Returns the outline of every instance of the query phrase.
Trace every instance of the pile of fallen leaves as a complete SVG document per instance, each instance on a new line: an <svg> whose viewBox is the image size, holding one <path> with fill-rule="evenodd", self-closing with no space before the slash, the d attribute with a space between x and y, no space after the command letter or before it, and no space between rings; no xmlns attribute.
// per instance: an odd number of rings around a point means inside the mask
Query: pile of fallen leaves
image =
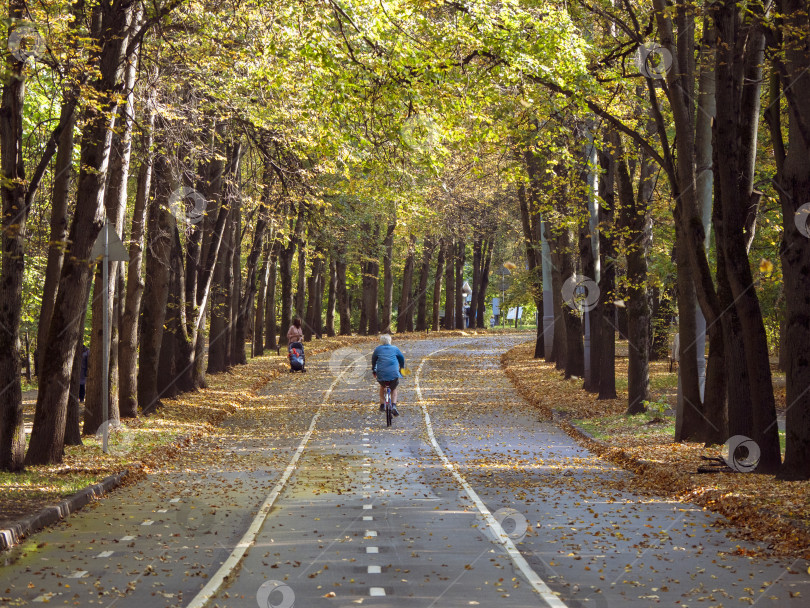
<svg viewBox="0 0 810 608"><path fill-rule="evenodd" d="M645 424L625 415L627 393L620 391L616 400L597 400L595 395L582 390L582 379L565 379L552 363L533 359L534 343L517 346L503 355L501 361L506 373L522 396L540 411L544 418L554 421L581 444L612 463L636 473L637 490L697 504L725 516L736 534L759 545L763 554L810 558L810 482L781 481L766 475L725 472L702 474L696 473L702 457L720 457L721 446L704 447L702 443L673 441L669 416L654 417ZM617 359L617 379L626 367L626 360ZM591 435L610 437L609 445ZM587 427L590 433L583 432L580 427ZM654 399L662 399L662 395L653 395Z"/></svg>

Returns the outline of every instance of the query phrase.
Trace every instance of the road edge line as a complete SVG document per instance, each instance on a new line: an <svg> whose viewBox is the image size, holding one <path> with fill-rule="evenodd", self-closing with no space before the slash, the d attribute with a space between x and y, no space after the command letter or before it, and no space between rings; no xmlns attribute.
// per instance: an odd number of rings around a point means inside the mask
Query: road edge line
<svg viewBox="0 0 810 608"><path fill-rule="evenodd" d="M444 464L445 469L449 470L473 502L493 532L498 537L515 565L550 608L568 608L566 604L554 593L528 563L498 522L491 513L475 491L457 470L455 465L449 460L435 438L430 417L422 393L419 378L424 364L428 358L439 352L452 348L448 346L432 352L422 358L415 375L415 386L420 405L423 412L428 435L433 448Z"/></svg>

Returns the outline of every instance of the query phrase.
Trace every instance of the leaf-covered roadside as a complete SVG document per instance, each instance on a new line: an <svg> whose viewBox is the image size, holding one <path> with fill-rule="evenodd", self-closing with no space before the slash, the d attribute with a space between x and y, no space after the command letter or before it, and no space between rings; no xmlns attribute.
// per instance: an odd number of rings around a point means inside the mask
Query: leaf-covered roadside
<svg viewBox="0 0 810 608"><path fill-rule="evenodd" d="M697 474L702 456L718 457L722 446L704 447L701 443L673 441L671 429L663 415L663 423L617 425L616 419L621 418L626 406L626 396L620 392L618 399L597 401L596 396L581 390L581 381L564 380L552 363L533 359L534 343L527 343L507 352L500 358L504 370L523 398L537 408L547 420L553 420L573 438L593 452L615 464L636 473L637 490L667 496L681 501L694 503L725 516L737 535L760 544L762 554L810 558L810 482L780 481L771 476L739 473ZM592 434L610 436L609 445L593 438L571 423L572 419L585 419Z"/></svg>

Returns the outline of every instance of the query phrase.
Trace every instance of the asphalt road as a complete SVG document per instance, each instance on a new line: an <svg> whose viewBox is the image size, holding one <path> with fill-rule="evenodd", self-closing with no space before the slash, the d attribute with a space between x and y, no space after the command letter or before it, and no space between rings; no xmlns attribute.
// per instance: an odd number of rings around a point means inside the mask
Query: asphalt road
<svg viewBox="0 0 810 608"><path fill-rule="evenodd" d="M122 489L0 557L0 603L7 605L147 606L293 607L406 606L418 607L505 606L611 607L616 606L804 606L810 593L808 563L746 558L750 545L728 536L718 517L699 508L635 493L633 477L589 454L554 426L541 421L517 395L499 368L499 354L526 337L507 335L400 342L413 374L401 383L399 416L387 430L367 370L369 353L346 349L308 359L309 374L289 374L271 382L249 407L231 416L219 434L202 441L137 484Z"/></svg>

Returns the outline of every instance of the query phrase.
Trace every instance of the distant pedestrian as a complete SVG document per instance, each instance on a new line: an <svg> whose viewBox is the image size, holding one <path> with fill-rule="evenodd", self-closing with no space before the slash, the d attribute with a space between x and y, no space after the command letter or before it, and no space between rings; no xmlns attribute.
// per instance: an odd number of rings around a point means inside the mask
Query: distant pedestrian
<svg viewBox="0 0 810 608"><path fill-rule="evenodd" d="M89 355L89 348L83 344L82 347L81 361L79 381L79 401L84 403L86 390L86 381L88 373Z"/></svg>
<svg viewBox="0 0 810 608"><path fill-rule="evenodd" d="M295 342L301 342L303 338L303 331L301 327L302 322L299 317L294 317L292 324L289 328L287 334L288 346Z"/></svg>

